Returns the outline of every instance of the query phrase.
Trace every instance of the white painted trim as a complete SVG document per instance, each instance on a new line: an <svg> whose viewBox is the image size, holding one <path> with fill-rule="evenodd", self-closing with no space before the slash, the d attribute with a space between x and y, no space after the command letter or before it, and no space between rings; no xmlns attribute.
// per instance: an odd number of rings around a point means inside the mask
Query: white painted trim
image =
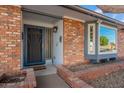
<svg viewBox="0 0 124 93"><path fill-rule="evenodd" d="M91 55L94 54L95 54L95 49L96 41L95 43L96 31L96 27L95 23L91 23L89 24L88 25L88 54L92 54ZM93 26L93 46L94 44L93 49L93 53L90 52L89 49L90 45L89 47L90 43L90 26Z"/></svg>
<svg viewBox="0 0 124 93"><path fill-rule="evenodd" d="M105 27L116 30L118 29L115 27L110 26L102 24L101 25L101 26Z"/></svg>
<svg viewBox="0 0 124 93"><path fill-rule="evenodd" d="M67 16L62 17L65 18L66 18L78 21L85 23L85 20L82 20L80 19Z"/></svg>
<svg viewBox="0 0 124 93"><path fill-rule="evenodd" d="M99 24L98 37L98 41L99 39L98 43L98 47L99 51L98 49L98 54L106 54L110 54L117 53L118 48L117 45L118 45L117 38L117 28L110 26L102 24ZM112 52L103 52L101 53L100 50L100 26L106 27L111 29L115 30L115 35L116 35L115 39L116 45L116 50Z"/></svg>
<svg viewBox="0 0 124 93"><path fill-rule="evenodd" d="M100 27L101 23L98 23L98 37L97 35L98 39L98 44L97 42L98 52L97 52L99 55L100 47L100 36L99 38L100 34Z"/></svg>
<svg viewBox="0 0 124 93"><path fill-rule="evenodd" d="M30 20L32 19L28 20L30 19L26 20L28 19L23 19L23 24L33 25L37 26L46 27L52 28L54 25L46 22L38 21L37 21L34 19Z"/></svg>

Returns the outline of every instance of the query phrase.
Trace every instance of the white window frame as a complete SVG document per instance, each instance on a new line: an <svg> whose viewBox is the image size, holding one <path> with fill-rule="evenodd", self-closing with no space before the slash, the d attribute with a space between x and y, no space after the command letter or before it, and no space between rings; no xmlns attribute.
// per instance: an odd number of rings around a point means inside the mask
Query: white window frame
<svg viewBox="0 0 124 93"><path fill-rule="evenodd" d="M95 23L91 23L89 24L88 25L88 54L93 55L95 54L95 41L96 29L96 24ZM93 46L94 44L93 48L93 52L90 52L90 27L93 26Z"/></svg>
<svg viewBox="0 0 124 93"><path fill-rule="evenodd" d="M99 24L98 39L98 54L113 54L117 53L117 48L118 50L117 46L118 42L117 41L117 28L110 26L102 24ZM100 52L100 26L106 27L110 29L113 29L115 32L115 36L116 34L115 38L116 48L116 50L112 52Z"/></svg>

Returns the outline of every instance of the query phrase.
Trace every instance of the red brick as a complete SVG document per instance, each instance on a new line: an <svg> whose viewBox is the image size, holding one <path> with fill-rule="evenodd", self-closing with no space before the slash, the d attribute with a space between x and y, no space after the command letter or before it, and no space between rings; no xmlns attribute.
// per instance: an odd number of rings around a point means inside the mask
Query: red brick
<svg viewBox="0 0 124 93"><path fill-rule="evenodd" d="M122 60L124 60L124 43L123 45L124 41L124 31L123 30L119 30L118 33L118 37L117 35L118 39L118 58Z"/></svg>
<svg viewBox="0 0 124 93"><path fill-rule="evenodd" d="M88 62L87 61L84 57L84 23L82 23L82 22L70 19L64 18L64 64L66 65L82 63Z"/></svg>
<svg viewBox="0 0 124 93"><path fill-rule="evenodd" d="M17 6L12 6L6 5L4 6L0 6L0 67L1 67L0 69L3 69L3 71L8 72L12 72L14 70L18 70L20 69L21 61L20 63L21 55L21 41L20 43L21 39L20 37L21 33L21 7ZM15 64L17 65L14 65Z"/></svg>

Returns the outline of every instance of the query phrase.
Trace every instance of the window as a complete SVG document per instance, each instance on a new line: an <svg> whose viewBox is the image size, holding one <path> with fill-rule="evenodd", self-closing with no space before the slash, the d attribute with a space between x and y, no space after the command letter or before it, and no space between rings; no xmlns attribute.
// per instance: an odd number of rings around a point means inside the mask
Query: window
<svg viewBox="0 0 124 93"><path fill-rule="evenodd" d="M88 54L95 54L95 24L88 24Z"/></svg>
<svg viewBox="0 0 124 93"><path fill-rule="evenodd" d="M101 54L112 53L116 53L117 51L117 29L115 28L103 25L100 25L99 36L99 53Z"/></svg>

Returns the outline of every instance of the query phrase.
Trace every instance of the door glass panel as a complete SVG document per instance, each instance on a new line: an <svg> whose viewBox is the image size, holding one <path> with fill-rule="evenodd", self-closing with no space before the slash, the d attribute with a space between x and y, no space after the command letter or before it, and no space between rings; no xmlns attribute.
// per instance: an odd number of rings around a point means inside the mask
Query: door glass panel
<svg viewBox="0 0 124 93"><path fill-rule="evenodd" d="M28 42L27 40L28 46L28 61L33 63L34 62L38 62L42 61L42 33L39 29L33 28L29 28L28 31Z"/></svg>

